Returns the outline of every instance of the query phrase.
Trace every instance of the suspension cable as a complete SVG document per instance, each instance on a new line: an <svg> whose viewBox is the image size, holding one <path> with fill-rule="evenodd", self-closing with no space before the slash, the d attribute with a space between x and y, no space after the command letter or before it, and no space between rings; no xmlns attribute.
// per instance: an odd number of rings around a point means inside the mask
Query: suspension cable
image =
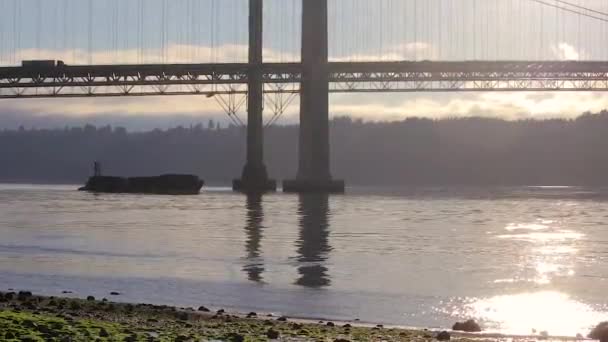
<svg viewBox="0 0 608 342"><path fill-rule="evenodd" d="M581 6L580 4L578 5L567 1L559 0L555 0L557 4L558 3L559 3L579 9L593 13L605 16L608 16L608 12L604 12L592 9L588 7Z"/></svg>
<svg viewBox="0 0 608 342"><path fill-rule="evenodd" d="M595 15L593 15L585 13L562 6L557 6L554 4L541 0L527 0L530 1L535 2L540 4L554 8L555 7L563 11L565 11L585 17L605 22L608 22L608 18L602 18ZM605 15L607 14L602 14Z"/></svg>

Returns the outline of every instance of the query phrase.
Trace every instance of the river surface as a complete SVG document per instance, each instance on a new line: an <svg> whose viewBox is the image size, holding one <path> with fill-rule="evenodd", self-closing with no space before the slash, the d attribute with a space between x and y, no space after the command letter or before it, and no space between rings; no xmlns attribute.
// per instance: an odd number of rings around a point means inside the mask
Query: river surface
<svg viewBox="0 0 608 342"><path fill-rule="evenodd" d="M0 289L26 289L55 296L68 289L75 296L110 297L111 290L122 293L115 300L197 307L203 305L246 312L256 311L308 318L319 318L435 328L450 327L457 319L476 318L488 330L519 334L546 331L555 335L586 334L591 326L608 317L608 191L577 188L437 188L400 190L372 189L349 189L348 195L334 196L272 194L261 197L249 197L218 188L205 189L200 196L96 195L74 191L76 186L0 185Z"/></svg>

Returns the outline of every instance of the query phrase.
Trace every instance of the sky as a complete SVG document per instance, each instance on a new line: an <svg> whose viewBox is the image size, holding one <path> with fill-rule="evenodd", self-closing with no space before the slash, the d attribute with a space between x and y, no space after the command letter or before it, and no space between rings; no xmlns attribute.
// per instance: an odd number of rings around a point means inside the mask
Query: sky
<svg viewBox="0 0 608 342"><path fill-rule="evenodd" d="M584 13L597 18L591 18L528 0L329 0L330 59L337 61L393 60L608 60L608 17L597 12L608 12L608 0L566 0L597 11ZM0 66L18 65L23 59L60 59L69 64L245 62L247 54L247 0L0 0ZM574 117L586 111L598 111L608 107L608 93L415 93L411 94L331 94L330 112L335 116L349 115L368 120L398 120L412 116L436 118L479 115L509 119L528 118ZM198 96L133 98L4 100L0 101L0 128L18 125L44 127L86 122L127 126L134 129L203 122L211 118L221 121L227 120L214 100ZM266 61L280 62L297 61L299 57L301 0L265 0L264 57ZM296 99L279 123L297 123L298 111ZM563 6L556 0L541 0L552 5Z"/></svg>

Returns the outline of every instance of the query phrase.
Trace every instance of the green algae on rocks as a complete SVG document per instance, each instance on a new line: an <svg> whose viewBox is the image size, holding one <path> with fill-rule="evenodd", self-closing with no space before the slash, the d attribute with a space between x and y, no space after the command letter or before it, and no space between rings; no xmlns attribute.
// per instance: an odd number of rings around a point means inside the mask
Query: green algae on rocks
<svg viewBox="0 0 608 342"><path fill-rule="evenodd" d="M253 342L274 340L299 342L318 341L336 342L355 341L434 341L437 334L432 332L374 327L359 327L348 324L317 324L279 319L275 317L258 318L262 315L232 315L224 312L214 313L145 304L134 304L114 303L103 299L99 301L90 298L86 300L35 296L28 292L0 294L0 341L54 342L101 341L175 342L198 341ZM452 340L468 341L466 338L453 337Z"/></svg>

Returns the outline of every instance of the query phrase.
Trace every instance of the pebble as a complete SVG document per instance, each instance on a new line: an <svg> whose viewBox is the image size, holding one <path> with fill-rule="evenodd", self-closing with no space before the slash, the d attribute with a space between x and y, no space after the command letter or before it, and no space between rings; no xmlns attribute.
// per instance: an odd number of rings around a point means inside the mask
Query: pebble
<svg viewBox="0 0 608 342"><path fill-rule="evenodd" d="M452 330L456 331L473 332L481 332L482 330L480 326L475 320L471 319L464 322L458 322L453 325Z"/></svg>
<svg viewBox="0 0 608 342"><path fill-rule="evenodd" d="M280 336L279 332L276 331L272 329L269 329L266 334L266 336L270 339L278 339Z"/></svg>
<svg viewBox="0 0 608 342"><path fill-rule="evenodd" d="M608 320L607 322L603 322L599 324L590 332L588 337L593 339L600 340L600 342L608 342Z"/></svg>
<svg viewBox="0 0 608 342"><path fill-rule="evenodd" d="M436 338L440 341L449 341L451 338L451 336L447 331L443 331L439 333Z"/></svg>

